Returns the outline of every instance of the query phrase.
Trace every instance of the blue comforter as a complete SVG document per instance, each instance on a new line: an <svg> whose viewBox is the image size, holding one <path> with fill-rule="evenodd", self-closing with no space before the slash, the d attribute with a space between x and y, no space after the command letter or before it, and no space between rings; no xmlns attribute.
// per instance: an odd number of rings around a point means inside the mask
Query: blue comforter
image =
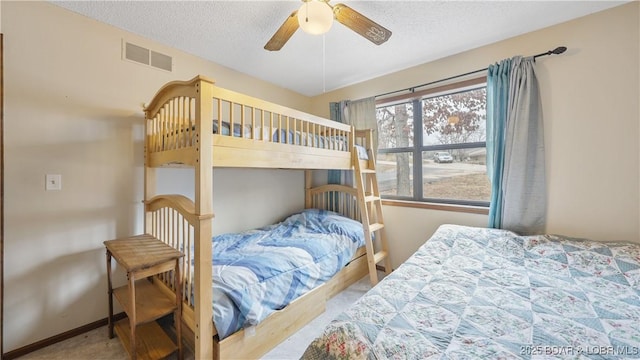
<svg viewBox="0 0 640 360"><path fill-rule="evenodd" d="M324 210L309 209L291 216L280 223L255 230L216 236L213 240L213 285L214 313L213 318L220 340L242 328L256 325L271 313L283 308L293 300L328 280L349 262L357 249L364 245L364 235L361 223Z"/></svg>

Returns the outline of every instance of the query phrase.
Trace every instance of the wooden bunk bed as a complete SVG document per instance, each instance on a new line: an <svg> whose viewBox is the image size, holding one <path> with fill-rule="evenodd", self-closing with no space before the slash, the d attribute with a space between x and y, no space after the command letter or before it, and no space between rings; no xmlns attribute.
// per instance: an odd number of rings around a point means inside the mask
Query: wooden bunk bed
<svg viewBox="0 0 640 360"><path fill-rule="evenodd" d="M212 319L212 220L214 216L212 206L212 167L305 169L305 208L326 209L363 222L365 239L372 239L372 233L383 228L381 205L375 175L375 160L371 151L371 131L355 131L352 127L217 87L212 80L200 75L189 81L174 81L163 86L145 108L145 232L185 253L182 264L182 317L185 340L193 346L196 358L257 358L324 311L326 300L369 273L373 283L377 282L376 265L382 262L387 273L392 270L385 241L376 247L371 240L358 250L352 260L329 281L292 302L283 309L272 314L255 327L241 330L219 341ZM195 169L195 200L178 195L161 195L156 193L156 169L165 166L187 166ZM355 188L339 185L312 186L312 172L316 169L338 169L355 170L358 178ZM164 273L156 283L167 292L175 292L172 273ZM384 239L384 233L380 232L374 239ZM358 154L364 147L366 155Z"/></svg>

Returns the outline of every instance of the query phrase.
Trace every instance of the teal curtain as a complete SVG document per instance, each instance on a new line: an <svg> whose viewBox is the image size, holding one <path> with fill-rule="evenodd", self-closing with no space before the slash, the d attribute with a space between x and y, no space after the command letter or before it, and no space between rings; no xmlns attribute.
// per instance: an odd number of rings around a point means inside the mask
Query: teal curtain
<svg viewBox="0 0 640 360"><path fill-rule="evenodd" d="M497 64L488 67L487 86L487 130L486 148L487 156L487 171L492 187L489 214L489 222L488 226L492 228L501 228L502 210L502 177L504 162L504 129L506 124L508 111L509 78L509 74L511 66L511 59L506 59Z"/></svg>
<svg viewBox="0 0 640 360"><path fill-rule="evenodd" d="M344 108L346 105L347 101L343 101L339 102L331 102L330 105L330 119L336 121L343 123L343 112Z"/></svg>
<svg viewBox="0 0 640 360"><path fill-rule="evenodd" d="M488 67L487 88L487 169L492 185L492 195L489 214L489 227L507 229L523 234L532 234L544 232L546 219L546 177L545 168L544 133L538 83L535 71L535 62L533 58L523 58L518 56Z"/></svg>

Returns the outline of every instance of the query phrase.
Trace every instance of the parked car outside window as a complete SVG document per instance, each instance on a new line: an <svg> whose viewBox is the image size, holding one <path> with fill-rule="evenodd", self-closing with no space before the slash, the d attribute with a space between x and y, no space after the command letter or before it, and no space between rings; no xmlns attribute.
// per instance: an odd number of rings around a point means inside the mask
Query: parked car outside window
<svg viewBox="0 0 640 360"><path fill-rule="evenodd" d="M449 152L435 152L434 157L434 161L437 163L452 163L453 161L453 159Z"/></svg>
<svg viewBox="0 0 640 360"><path fill-rule="evenodd" d="M491 196L491 184L487 175L486 160L486 86L480 77L472 80L473 84L466 81L441 87L435 87L421 90L419 96L412 92L402 96L392 96L386 104L382 98L375 109L378 126L377 176L379 189L383 199L488 207Z"/></svg>

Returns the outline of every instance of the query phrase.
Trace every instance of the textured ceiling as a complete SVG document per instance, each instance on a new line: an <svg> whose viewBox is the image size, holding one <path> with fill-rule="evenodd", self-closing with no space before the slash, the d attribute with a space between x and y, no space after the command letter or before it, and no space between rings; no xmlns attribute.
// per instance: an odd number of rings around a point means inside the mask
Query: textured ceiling
<svg viewBox="0 0 640 360"><path fill-rule="evenodd" d="M394 32L389 41L378 47L344 26L336 22L327 34L319 36L310 35L298 30L279 52L268 52L262 48L289 14L301 5L301 0L275 1L95 1L52 1L57 5L117 27L308 96L312 96L525 33L619 5L628 1L352 1L332 0L331 5L342 2ZM561 39L550 39L548 50L563 44Z"/></svg>

